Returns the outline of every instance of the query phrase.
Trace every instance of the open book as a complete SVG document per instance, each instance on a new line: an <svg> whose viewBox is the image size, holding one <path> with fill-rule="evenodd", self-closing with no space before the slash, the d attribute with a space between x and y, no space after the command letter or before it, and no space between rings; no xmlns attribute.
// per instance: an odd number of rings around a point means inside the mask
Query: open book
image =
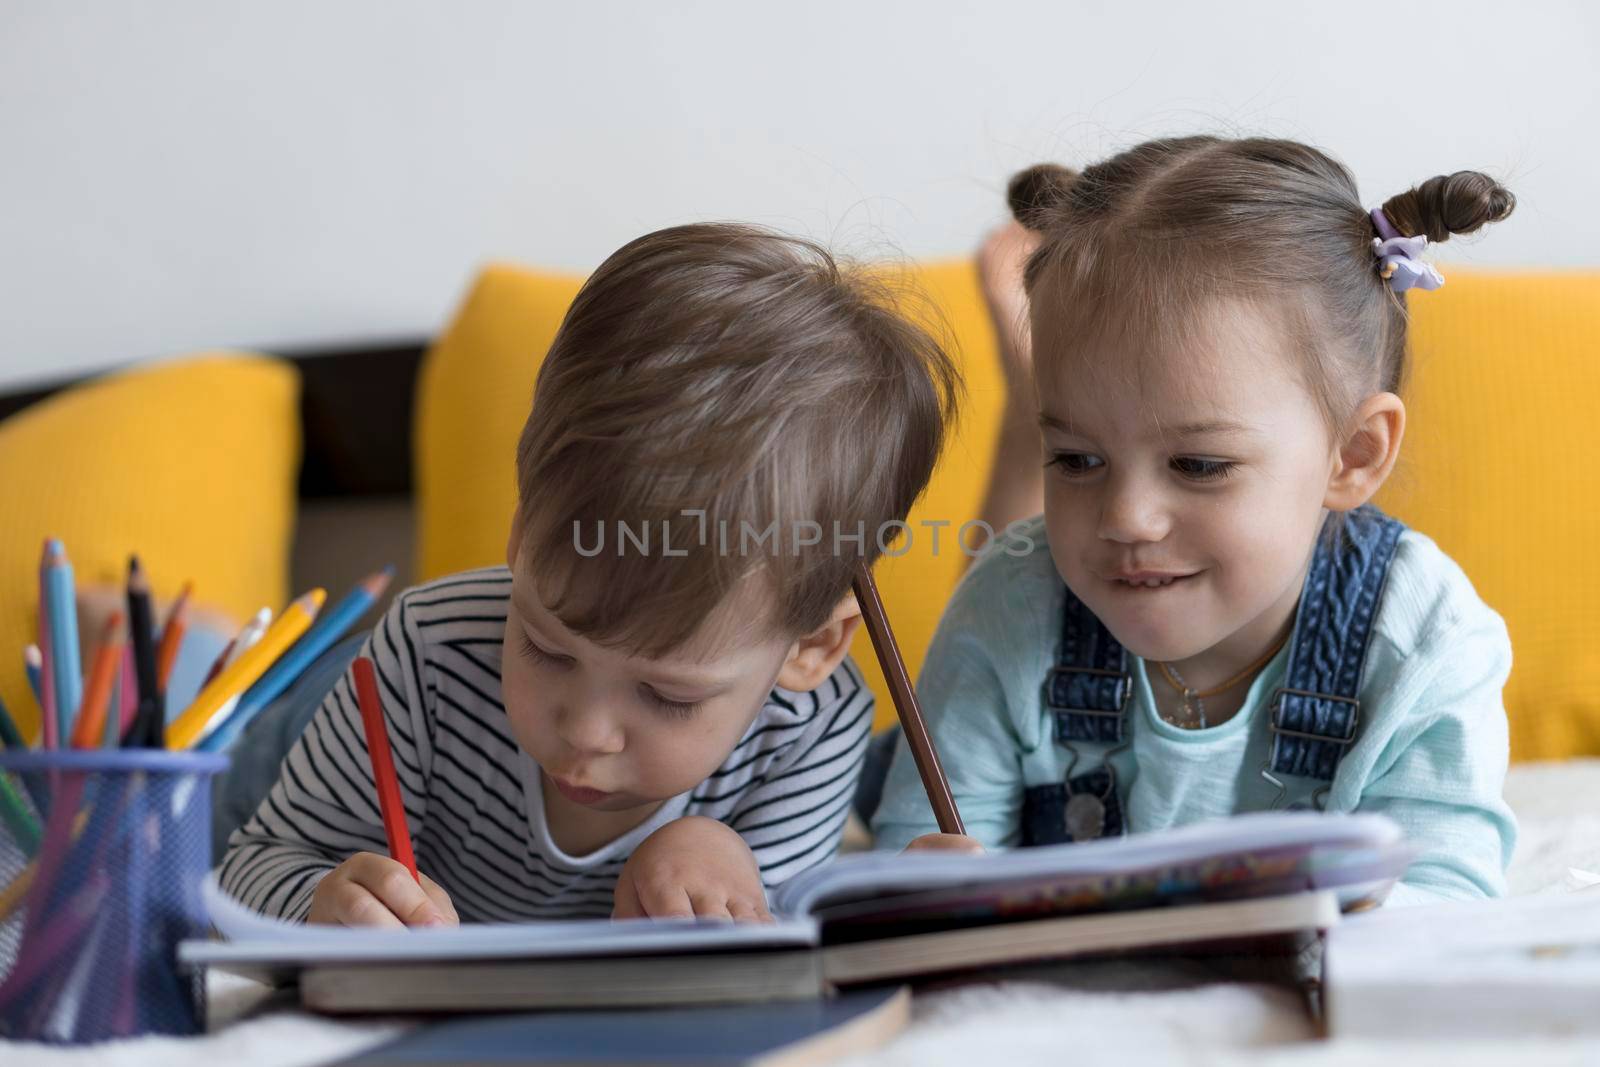
<svg viewBox="0 0 1600 1067"><path fill-rule="evenodd" d="M927 852L846 856L789 880L772 893L773 924L583 920L388 931L308 926L259 917L208 883L206 892L213 923L226 941L189 941L180 946L180 962L214 966L280 981L299 977L305 1004L320 1010L503 1010L519 1008L767 1000L815 996L834 986L1020 962L1318 933L1336 922L1341 911L1376 904L1412 859L1396 825L1382 816L1268 812L1131 837L979 855Z"/></svg>

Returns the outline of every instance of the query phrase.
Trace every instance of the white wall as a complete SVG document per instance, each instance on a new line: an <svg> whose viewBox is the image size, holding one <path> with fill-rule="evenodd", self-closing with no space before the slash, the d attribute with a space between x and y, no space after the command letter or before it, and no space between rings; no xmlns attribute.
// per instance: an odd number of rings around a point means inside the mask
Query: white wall
<svg viewBox="0 0 1600 1067"><path fill-rule="evenodd" d="M1321 144L1351 164L1372 204L1434 173L1477 167L1502 177L1522 199L1512 221L1444 253L1444 260L1499 265L1600 265L1600 213L1593 200L1600 153L1600 21L1592 5L1573 3L1125 3L794 0L789 3L589 3L165 0L130 3L6 0L0 21L0 388L207 345L286 346L368 341L435 331L479 263L497 257L586 269L627 238L663 225L711 217L750 218L831 240L856 253L962 254L1001 212L1000 192L1010 171L1044 157L1080 163L1155 133L1222 131L1292 136Z"/></svg>

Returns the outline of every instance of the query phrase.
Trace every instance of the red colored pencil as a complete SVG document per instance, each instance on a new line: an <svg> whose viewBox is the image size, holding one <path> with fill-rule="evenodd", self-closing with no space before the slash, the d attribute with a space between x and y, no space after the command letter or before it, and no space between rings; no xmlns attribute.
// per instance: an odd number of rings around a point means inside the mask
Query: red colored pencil
<svg viewBox="0 0 1600 1067"><path fill-rule="evenodd" d="M406 866L413 877L420 883L394 765L372 661L366 657L358 657L353 661L352 669L358 702L365 729L366 739L391 857Z"/></svg>

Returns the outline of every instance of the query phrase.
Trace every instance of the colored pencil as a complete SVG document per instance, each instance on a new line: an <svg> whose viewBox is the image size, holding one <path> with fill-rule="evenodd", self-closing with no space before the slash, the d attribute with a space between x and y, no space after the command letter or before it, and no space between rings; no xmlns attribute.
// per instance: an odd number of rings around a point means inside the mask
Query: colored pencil
<svg viewBox="0 0 1600 1067"><path fill-rule="evenodd" d="M110 887L110 880L104 871L97 871L88 878L84 886L52 914L48 920L41 920L31 934L32 952L19 955L17 962L0 988L0 1008L5 1007L24 993L36 979L53 967L60 967L62 960L69 959L72 948L94 919Z"/></svg>
<svg viewBox="0 0 1600 1067"><path fill-rule="evenodd" d="M47 608L43 609L48 621L49 642L48 659L55 708L57 741L64 744L70 736L81 704L83 691L82 668L79 643L74 572L60 539L48 539L45 544L41 565L41 579L45 592Z"/></svg>
<svg viewBox="0 0 1600 1067"><path fill-rule="evenodd" d="M0 923L4 923L21 903L32 884L37 873L40 862L37 857L24 866L8 885L0 889ZM71 831L71 840L75 843L87 825L89 810L80 810L74 819Z"/></svg>
<svg viewBox="0 0 1600 1067"><path fill-rule="evenodd" d="M166 691L187 625L186 611L193 587L193 582L186 582L168 614L167 620L163 627L157 654L158 683L162 691Z"/></svg>
<svg viewBox="0 0 1600 1067"><path fill-rule="evenodd" d="M8 828L15 842L29 855L34 854L41 840L42 830L37 820L28 809L21 796L13 786L8 775L0 773L0 819Z"/></svg>
<svg viewBox="0 0 1600 1067"><path fill-rule="evenodd" d="M234 662L246 651L260 641L272 622L272 610L263 606L250 622L232 638L213 664L202 684L202 690L212 682L221 671ZM228 699L218 710L213 717L214 722L219 723L226 721L238 704L243 694L236 694ZM201 744L209 739L214 729L202 735Z"/></svg>
<svg viewBox="0 0 1600 1067"><path fill-rule="evenodd" d="M213 681L220 672L225 668L238 641L238 636L237 632L228 642L209 668L201 683L203 687ZM268 611L264 607L261 611Z"/></svg>
<svg viewBox="0 0 1600 1067"><path fill-rule="evenodd" d="M42 651L37 644L29 644L24 647L24 663L30 687L41 708L44 704L43 661Z"/></svg>
<svg viewBox="0 0 1600 1067"><path fill-rule="evenodd" d="M241 693L263 675L284 652L309 629L326 597L326 592L318 587L303 595L290 604L258 643L243 653L211 683L203 688L194 701L173 723L167 734L166 747L175 751L189 748L204 734L228 699Z"/></svg>
<svg viewBox="0 0 1600 1067"><path fill-rule="evenodd" d="M353 660L352 670L359 707L364 726L368 751L391 857L405 866L416 881L420 883L397 777L372 661L364 656Z"/></svg>
<svg viewBox="0 0 1600 1067"><path fill-rule="evenodd" d="M863 619L889 687L896 711L935 815L940 832L947 834L964 834L964 827L944 772L926 728L916 696L869 567L864 560L857 563L853 585Z"/></svg>
<svg viewBox="0 0 1600 1067"><path fill-rule="evenodd" d="M61 742L51 654L51 626L48 614L49 599L45 573L41 567L39 583L40 589L37 644L25 648L25 660L35 671L30 677L41 711L42 744L45 749L57 749Z"/></svg>
<svg viewBox="0 0 1600 1067"><path fill-rule="evenodd" d="M270 607L262 607L251 620L235 634L213 663L202 683L202 688L211 682L244 651L250 647L263 636L271 623L273 614Z"/></svg>
<svg viewBox="0 0 1600 1067"><path fill-rule="evenodd" d="M0 741L6 750L15 751L21 751L28 747L15 722L4 704L0 701Z"/></svg>
<svg viewBox="0 0 1600 1067"><path fill-rule="evenodd" d="M28 748L28 743L5 707L0 702L0 739L7 751L22 751ZM34 800L36 809L42 812L48 810L48 787L42 779L23 775L21 779L28 793Z"/></svg>
<svg viewBox="0 0 1600 1067"><path fill-rule="evenodd" d="M395 569L390 566L363 579L338 602L320 615L315 623L295 645L243 694L233 709L219 712L216 724L195 747L198 751L223 752L261 711L295 681L315 660L346 635L352 625L363 616L382 595L392 578Z"/></svg>
<svg viewBox="0 0 1600 1067"><path fill-rule="evenodd" d="M132 556L128 565L127 595L130 642L133 649L138 699L137 715L124 743L137 747L161 747L164 737L164 710L156 664L151 598L148 580L137 556Z"/></svg>
<svg viewBox="0 0 1600 1067"><path fill-rule="evenodd" d="M37 863L30 863L6 886L0 890L0 923L7 921L21 904L32 884L37 872Z"/></svg>
<svg viewBox="0 0 1600 1067"><path fill-rule="evenodd" d="M104 628L84 697L82 709L71 738L72 748L92 748L100 746L107 732L105 727L114 679L123 657L123 643L121 637L123 613L116 610L108 620Z"/></svg>
<svg viewBox="0 0 1600 1067"><path fill-rule="evenodd" d="M133 648L131 644L125 642L123 646L123 660L119 671L118 724L116 746L128 743L129 734L137 718L138 696Z"/></svg>

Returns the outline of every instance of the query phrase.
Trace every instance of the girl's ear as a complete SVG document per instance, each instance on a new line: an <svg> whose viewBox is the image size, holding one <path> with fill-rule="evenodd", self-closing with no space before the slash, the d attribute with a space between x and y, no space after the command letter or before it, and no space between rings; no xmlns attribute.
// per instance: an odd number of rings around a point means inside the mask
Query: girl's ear
<svg viewBox="0 0 1600 1067"><path fill-rule="evenodd" d="M777 685L795 692L808 692L820 685L831 675L848 652L852 640L862 620L859 607L853 594L848 594L835 608L830 619L815 631L800 638L792 645L775 681Z"/></svg>
<svg viewBox="0 0 1600 1067"><path fill-rule="evenodd" d="M1403 402L1394 393L1384 392L1369 397L1358 409L1350 424L1350 430L1335 453L1323 506L1332 511L1341 512L1353 510L1365 503L1378 491L1390 473L1398 457L1405 426L1406 413Z"/></svg>

